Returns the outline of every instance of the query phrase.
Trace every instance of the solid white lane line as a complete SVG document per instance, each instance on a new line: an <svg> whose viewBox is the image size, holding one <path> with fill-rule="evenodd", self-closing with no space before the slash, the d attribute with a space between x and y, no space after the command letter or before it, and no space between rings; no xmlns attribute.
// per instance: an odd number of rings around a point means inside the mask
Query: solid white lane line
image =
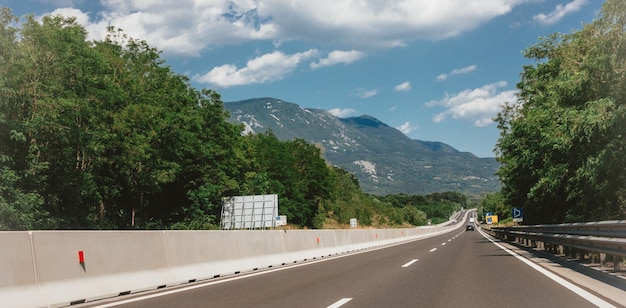
<svg viewBox="0 0 626 308"><path fill-rule="evenodd" d="M429 252L433 252L437 250L437 248L434 248L429 251Z"/></svg>
<svg viewBox="0 0 626 308"><path fill-rule="evenodd" d="M418 259L414 259L410 261L403 265L402 264L403 269L404 267L408 267L414 263L418 261Z"/></svg>
<svg viewBox="0 0 626 308"><path fill-rule="evenodd" d="M503 250L537 271L551 279L559 284L575 293L596 306L605 308L616 307L611 304L583 289L575 285L551 272L536 264L523 257L511 250L494 241L488 236L481 231L482 235L494 244Z"/></svg>
<svg viewBox="0 0 626 308"><path fill-rule="evenodd" d="M189 286L156 293L112 302L105 304L93 306L93 308L108 308L123 305L140 301L169 295L188 291L209 286L256 276L263 275L269 273L286 270L321 262L333 259L329 258L327 259L321 259L314 261L282 267L270 269L258 272L233 277L225 278L215 281L210 281ZM340 258L351 256L348 254L343 255L335 257Z"/></svg>
<svg viewBox="0 0 626 308"><path fill-rule="evenodd" d="M342 298L342 299L327 307L328 308L336 308L340 307L348 302L352 300L352 298Z"/></svg>

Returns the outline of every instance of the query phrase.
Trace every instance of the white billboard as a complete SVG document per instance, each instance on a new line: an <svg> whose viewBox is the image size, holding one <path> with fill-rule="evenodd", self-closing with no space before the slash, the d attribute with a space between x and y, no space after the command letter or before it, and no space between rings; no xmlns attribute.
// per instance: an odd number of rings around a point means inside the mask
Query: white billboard
<svg viewBox="0 0 626 308"><path fill-rule="evenodd" d="M221 219L221 229L226 230L257 229L267 229L276 227L276 218L278 214L278 197L275 193L270 195L262 195L240 196L225 198L223 203Z"/></svg>

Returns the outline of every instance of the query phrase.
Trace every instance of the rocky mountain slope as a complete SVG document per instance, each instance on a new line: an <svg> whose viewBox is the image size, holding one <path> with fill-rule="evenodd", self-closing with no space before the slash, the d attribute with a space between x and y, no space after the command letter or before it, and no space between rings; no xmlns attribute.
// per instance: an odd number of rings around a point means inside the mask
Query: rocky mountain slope
<svg viewBox="0 0 626 308"><path fill-rule="evenodd" d="M499 190L500 183L494 174L499 166L494 158L479 158L469 152L460 152L445 143L412 140L398 130L370 116L339 118L324 110L304 108L296 104L272 98L256 98L237 102L225 102L225 108L231 113L231 121L245 124L247 133L258 133L270 130L281 140L300 138L319 145L330 164L338 166L354 174L359 179L362 189L370 194L383 195L399 193L414 194L425 194L444 191L455 191L471 194L478 194Z"/></svg>

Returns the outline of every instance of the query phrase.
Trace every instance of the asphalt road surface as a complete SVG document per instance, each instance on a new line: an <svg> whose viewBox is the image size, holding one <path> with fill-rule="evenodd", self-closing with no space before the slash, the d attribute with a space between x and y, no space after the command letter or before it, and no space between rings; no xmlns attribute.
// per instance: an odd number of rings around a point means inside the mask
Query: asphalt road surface
<svg viewBox="0 0 626 308"><path fill-rule="evenodd" d="M525 263L485 237L478 231L465 231L465 223L459 223L459 229L444 235L374 250L252 273L211 280L160 291L118 298L113 301L92 302L89 306L134 308L139 307L160 308L183 307L517 307L619 307L619 303L604 300L580 289L566 287Z"/></svg>

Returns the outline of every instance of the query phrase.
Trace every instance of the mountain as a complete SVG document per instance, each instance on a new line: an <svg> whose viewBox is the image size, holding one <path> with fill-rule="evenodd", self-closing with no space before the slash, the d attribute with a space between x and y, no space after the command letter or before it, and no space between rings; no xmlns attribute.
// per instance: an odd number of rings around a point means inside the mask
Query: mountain
<svg viewBox="0 0 626 308"><path fill-rule="evenodd" d="M398 130L368 115L348 118L337 118L325 110L304 108L296 104L272 98L257 98L235 102L225 102L224 106L231 114L230 122L245 124L245 133L258 133L270 130L281 140L300 138L320 146L327 161L352 173L359 179L361 187L365 192L376 195L383 195L400 193L413 194L426 194L445 191L455 191L470 194L478 194L500 190L500 182L494 174L500 166L494 158L479 158L469 152L461 152L444 143L415 140L409 138Z"/></svg>

